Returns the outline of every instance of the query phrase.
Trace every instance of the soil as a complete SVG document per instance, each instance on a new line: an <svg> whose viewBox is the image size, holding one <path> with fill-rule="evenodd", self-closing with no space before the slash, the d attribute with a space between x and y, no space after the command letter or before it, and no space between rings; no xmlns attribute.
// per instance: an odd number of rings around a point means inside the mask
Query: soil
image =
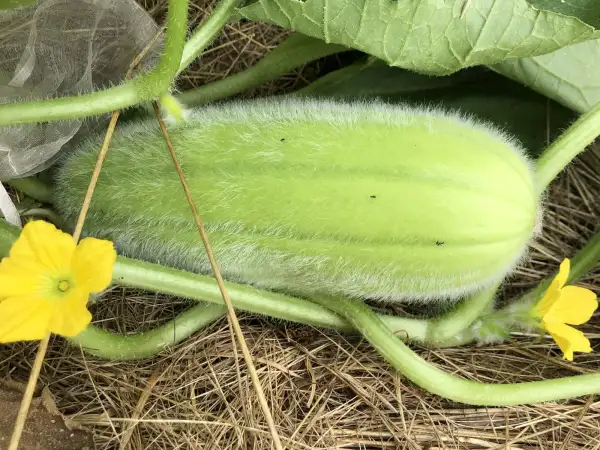
<svg viewBox="0 0 600 450"><path fill-rule="evenodd" d="M48 390L43 392L42 396L35 398L31 406L29 417L22 435L20 449L25 450L91 450L95 448L92 434L79 430L70 430L65 423L61 415L54 411L55 407ZM19 409L22 393L18 390L9 388L5 386L0 386L0 450L4 450L8 448L15 420Z"/></svg>

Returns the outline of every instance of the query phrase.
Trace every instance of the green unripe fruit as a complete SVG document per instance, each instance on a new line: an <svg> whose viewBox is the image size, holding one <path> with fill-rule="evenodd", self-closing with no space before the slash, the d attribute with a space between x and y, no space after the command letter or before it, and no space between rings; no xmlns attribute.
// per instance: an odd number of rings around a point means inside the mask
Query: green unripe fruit
<svg viewBox="0 0 600 450"><path fill-rule="evenodd" d="M519 262L536 227L539 201L532 169L518 144L497 130L453 114L374 103L340 103L286 100L226 104L192 111L188 124L170 127L171 137L225 278L300 295L315 293L340 294L386 300L456 298L499 281ZM122 254L194 271L210 272L208 261L162 136L153 119L118 129L105 162L84 229L90 235L113 239ZM57 175L56 206L67 220L76 221L102 139L97 137L66 158Z"/></svg>

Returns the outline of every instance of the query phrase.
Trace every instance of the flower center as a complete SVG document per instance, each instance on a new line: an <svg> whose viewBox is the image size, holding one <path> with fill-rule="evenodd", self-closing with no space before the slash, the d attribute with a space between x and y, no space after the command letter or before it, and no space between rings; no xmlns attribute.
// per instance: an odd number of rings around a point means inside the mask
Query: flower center
<svg viewBox="0 0 600 450"><path fill-rule="evenodd" d="M71 287L71 283L67 280L60 280L58 284L58 290L64 293L68 291Z"/></svg>

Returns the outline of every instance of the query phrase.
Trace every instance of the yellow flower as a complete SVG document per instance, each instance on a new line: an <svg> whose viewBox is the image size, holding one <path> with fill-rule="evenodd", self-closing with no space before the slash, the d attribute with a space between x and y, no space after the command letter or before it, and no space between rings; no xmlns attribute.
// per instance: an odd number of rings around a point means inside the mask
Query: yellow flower
<svg viewBox="0 0 600 450"><path fill-rule="evenodd" d="M43 221L32 221L25 225L20 236L11 248L9 255L0 262L0 343L42 339L50 332L69 337L75 336L85 329L91 320L91 315L86 306L90 293L100 292L110 284L116 254L112 242L89 238L84 239L77 245L71 236L59 230L51 224Z"/></svg>
<svg viewBox="0 0 600 450"><path fill-rule="evenodd" d="M567 325L579 325L588 321L598 306L596 295L590 290L574 286L565 286L570 270L570 260L566 258L560 266L559 272L552 282L541 300L534 308L532 312L536 317L541 318L541 325L548 331L560 348L567 360L572 361L574 351L591 353L590 342L581 331Z"/></svg>

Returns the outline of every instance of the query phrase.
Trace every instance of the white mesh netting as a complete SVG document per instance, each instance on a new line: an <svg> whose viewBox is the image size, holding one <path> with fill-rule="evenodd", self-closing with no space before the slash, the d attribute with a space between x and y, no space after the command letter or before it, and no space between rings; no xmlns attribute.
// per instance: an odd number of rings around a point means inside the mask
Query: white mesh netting
<svg viewBox="0 0 600 450"><path fill-rule="evenodd" d="M0 103L64 96L89 92L116 84L123 80L131 62L155 37L160 29L151 17L133 0L40 0L30 6L0 11ZM0 181L30 175L46 168L62 149L66 149L80 137L98 127L107 118L92 118L4 127L0 127ZM147 68L154 64L160 51L161 39L157 39L144 60L143 67Z"/></svg>

